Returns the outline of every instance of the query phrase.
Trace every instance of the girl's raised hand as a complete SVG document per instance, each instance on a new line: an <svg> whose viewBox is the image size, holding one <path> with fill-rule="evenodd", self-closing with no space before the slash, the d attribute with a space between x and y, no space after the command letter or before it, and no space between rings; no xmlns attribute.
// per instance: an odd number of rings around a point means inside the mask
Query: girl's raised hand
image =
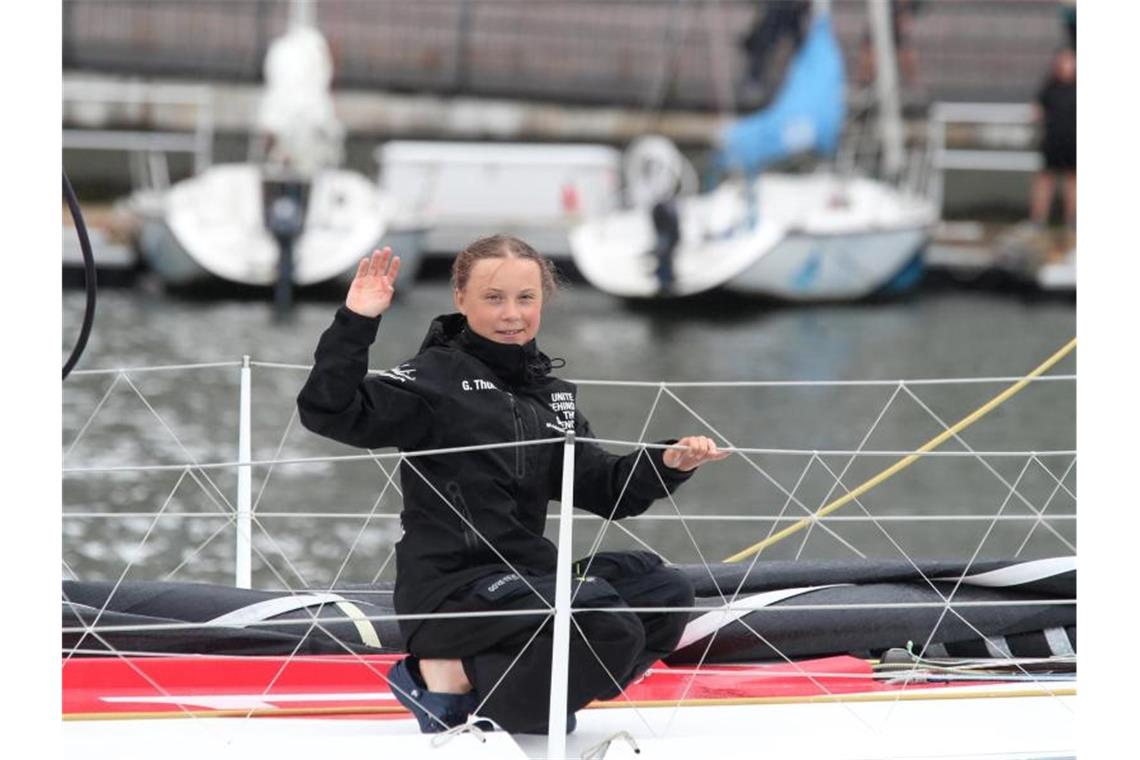
<svg viewBox="0 0 1140 760"><path fill-rule="evenodd" d="M382 250L375 250L372 255L361 260L346 299L346 306L353 312L365 317L376 317L385 312L390 306L394 292L394 287L400 266L400 260L398 256L393 257L390 247L386 247Z"/></svg>
<svg viewBox="0 0 1140 760"><path fill-rule="evenodd" d="M702 436L689 436L679 440L674 446L687 447L683 449L672 448L665 450L663 457L664 464L671 468L683 471L690 471L695 469L706 462L726 459L731 453L719 450L712 439Z"/></svg>

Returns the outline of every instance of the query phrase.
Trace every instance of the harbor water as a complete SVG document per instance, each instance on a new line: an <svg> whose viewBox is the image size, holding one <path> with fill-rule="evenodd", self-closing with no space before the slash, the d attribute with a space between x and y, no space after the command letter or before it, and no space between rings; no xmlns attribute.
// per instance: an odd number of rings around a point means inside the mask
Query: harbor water
<svg viewBox="0 0 1140 760"><path fill-rule="evenodd" d="M633 443L700 433L753 452L708 465L674 495L639 518L607 526L593 518L575 523L575 550L651 547L673 562L719 561L857 487L1003 391L1011 382L900 384L899 380L1020 376L1033 369L1076 335L1072 302L1027 300L1000 293L928 290L886 303L797 307L710 301L683 307L636 308L580 284L566 287L545 310L538 344L547 354L567 360L559 375L576 380L644 381L646 385L581 385L579 405L600 438ZM316 343L338 304L335 300L301 300L288 324L276 324L269 301L186 299L141 288L100 292L95 327L79 370L63 384L63 555L65 576L90 580L128 578L232 583L238 476L235 466L189 468L238 459L240 363L244 354L253 361L251 449L254 462L343 456L365 453L310 434L297 421L294 406ZM943 446L816 524L764 550L763 558L936 557L1042 557L1075 553L1075 454L1076 441L1074 380L1035 382ZM394 577L393 543L400 537L398 480L388 481L395 459L258 464L252 467L254 587L273 588L373 582ZM415 354L431 317L451 310L449 287L440 280L406 286L385 318L369 363L375 370L390 367ZM70 290L63 297L63 347L69 351L82 321L84 294ZM808 380L805 385L664 386L659 383L727 383ZM1076 352L1058 363L1050 374L1076 374ZM222 365L141 372L140 367L205 364ZM890 382L873 385L809 384L869 380ZM141 466L141 470L86 471L82 468ZM606 447L620 453L632 446L615 443Z"/></svg>

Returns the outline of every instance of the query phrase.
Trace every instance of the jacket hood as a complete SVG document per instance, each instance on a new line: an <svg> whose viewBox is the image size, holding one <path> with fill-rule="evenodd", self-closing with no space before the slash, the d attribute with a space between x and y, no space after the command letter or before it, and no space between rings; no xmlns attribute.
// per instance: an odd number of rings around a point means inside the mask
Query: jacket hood
<svg viewBox="0 0 1140 760"><path fill-rule="evenodd" d="M420 352L436 346L455 348L473 356L481 361L503 380L512 385L537 380L550 374L551 370L565 365L565 360L558 358L552 359L538 349L536 340L532 340L522 345L498 343L478 335L468 327L465 317L458 312L438 316L432 321L420 348Z"/></svg>

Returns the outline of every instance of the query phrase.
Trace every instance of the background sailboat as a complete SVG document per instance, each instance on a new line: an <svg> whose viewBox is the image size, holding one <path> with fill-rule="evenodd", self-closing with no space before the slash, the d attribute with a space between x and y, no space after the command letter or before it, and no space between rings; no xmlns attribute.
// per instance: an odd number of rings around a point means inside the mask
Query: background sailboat
<svg viewBox="0 0 1140 760"><path fill-rule="evenodd" d="M253 286L318 284L353 270L357 262L380 242L395 205L364 175L338 167L343 153L344 132L335 115L329 91L333 68L327 44L314 24L314 6L296 1L291 8L290 29L270 46L265 63L266 86L258 111L253 161L215 165L157 195L138 196L135 208L143 216L138 245L148 264L167 285L186 286L219 280Z"/></svg>
<svg viewBox="0 0 1140 760"><path fill-rule="evenodd" d="M858 299L885 290L906 288L916 282L921 271L921 257L936 218L934 206L925 199L882 182L825 168L809 174L759 173L779 160L807 153L833 158L838 150L845 117L843 63L827 13L817 13L810 32L792 62L782 87L769 107L733 123L725 130L714 168L727 177L709 192L675 199L680 237L673 249L672 295L688 295L719 287L749 294L805 301ZM661 290L652 251L658 235L647 204L583 223L572 235L575 262L586 278L601 289L624 297L655 297ZM656 187L669 186L659 178L682 175L680 153L661 151L653 157Z"/></svg>

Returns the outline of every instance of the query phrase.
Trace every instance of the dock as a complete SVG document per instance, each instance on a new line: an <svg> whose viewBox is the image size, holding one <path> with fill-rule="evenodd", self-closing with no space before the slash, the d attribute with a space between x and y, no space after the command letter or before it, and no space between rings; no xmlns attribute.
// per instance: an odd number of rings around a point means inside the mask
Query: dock
<svg viewBox="0 0 1140 760"><path fill-rule="evenodd" d="M955 285L1023 289L1058 295L1075 295L1076 287L1075 235L1069 229L1039 229L1027 224L991 224L968 222L941 222L927 251L926 264L931 281Z"/></svg>

